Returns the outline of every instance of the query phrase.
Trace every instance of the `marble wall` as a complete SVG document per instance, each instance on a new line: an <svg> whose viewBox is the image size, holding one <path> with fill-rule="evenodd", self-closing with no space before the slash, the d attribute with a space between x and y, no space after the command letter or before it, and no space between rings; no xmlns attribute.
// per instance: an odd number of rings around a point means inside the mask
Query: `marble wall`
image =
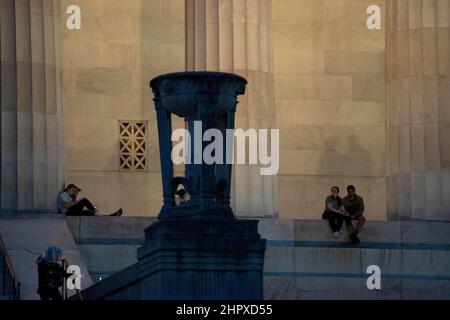
<svg viewBox="0 0 450 320"><path fill-rule="evenodd" d="M441 219L440 212L449 205L444 195L448 190L448 153L445 145L448 129L448 20L448 0L394 1L396 9L386 6L386 0L275 0L271 5L272 19L273 65L276 127L280 129L280 170L278 178L278 215L283 218L318 219L323 209L323 201L331 185L341 185L343 195L346 184L355 184L366 203L366 214L370 220L386 220L388 193L395 197L402 194L400 203L391 200L390 219L405 216L430 219ZM106 211L123 206L127 215L156 215L161 205L161 182L155 118L148 81L158 74L185 69L185 2L181 0L81 1L75 1L82 9L82 30L66 30L65 19L61 19L65 122L67 153L67 180L81 185L85 194ZM148 169L144 172L124 172L119 170L118 147L118 120L149 120ZM228 57L253 64L251 50L241 56L234 50L231 55L223 48L218 55L195 55L196 59L212 66ZM366 23L368 5L380 5L382 14L382 30L368 30ZM414 9L420 4L428 8L427 4L436 4L442 8L435 16L438 22L428 26L429 12ZM231 33L219 28L219 37L240 43L245 40L238 32ZM211 34L217 34L216 25L207 25L212 31L197 39L217 45ZM400 25L398 30L385 30L388 8L391 13L388 21ZM61 16L67 16L65 10L73 1L61 0ZM257 194L242 193L241 199L252 199ZM429 201L415 196L425 192ZM439 110L439 119L432 118L434 110ZM414 207L414 215L404 213ZM429 114L430 121L420 120ZM385 64L386 50L390 60ZM184 125L175 120L175 127ZM391 114L386 114L386 102ZM418 24L419 16L425 24ZM410 204L416 198L417 205Z"/></svg>
<svg viewBox="0 0 450 320"><path fill-rule="evenodd" d="M385 137L385 59L384 0L273 0L273 35L277 126L280 130L280 149L279 201L280 217L287 218L319 219L323 210L324 199L332 185L339 185L343 194L348 184L354 184L366 203L366 214L370 220L386 220ZM378 4L382 10L382 30L368 30L366 20L370 16L366 13L368 6Z"/></svg>
<svg viewBox="0 0 450 320"><path fill-rule="evenodd" d="M165 73L184 70L185 53L184 48L184 0L131 0L127 1L115 0L61 0L61 16L67 18L66 10L69 5L76 4L80 6L82 14L81 30L67 30L66 19L62 19L61 24L63 48L65 124L67 151L67 166L66 181L78 184L83 190L81 195L89 198L106 212L122 207L125 215L138 215L152 216L157 215L162 204L162 192L156 121L152 94L148 84L153 77ZM147 170L143 171L129 172L119 170L119 120L148 121Z"/></svg>
<svg viewBox="0 0 450 320"><path fill-rule="evenodd" d="M369 219L386 219L385 161L384 30L368 31L366 25L366 9L373 1L335 0L272 0L276 127L280 129L280 167L278 199L280 217L317 219L321 215L324 198L333 184L344 186L353 183L365 198ZM69 31L63 25L64 98L66 119L65 124L67 148L67 181L75 182L84 188L83 193L107 212L123 206L126 215L156 215L161 205L161 188L156 126L150 92L147 87L148 80L157 74L185 69L185 23L184 0L158 1L77 1L82 9L82 29ZM148 172L123 172L118 169L118 120L149 120ZM61 8L64 17L66 7L73 2L63 0ZM375 1L379 5L384 9L384 1Z"/></svg>

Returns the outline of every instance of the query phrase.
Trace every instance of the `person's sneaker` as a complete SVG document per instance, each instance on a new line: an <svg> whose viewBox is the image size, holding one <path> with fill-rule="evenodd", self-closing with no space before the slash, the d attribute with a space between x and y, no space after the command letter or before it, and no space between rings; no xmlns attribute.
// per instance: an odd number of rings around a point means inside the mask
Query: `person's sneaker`
<svg viewBox="0 0 450 320"><path fill-rule="evenodd" d="M123 209L121 208L114 213L109 216L121 216L123 213Z"/></svg>
<svg viewBox="0 0 450 320"><path fill-rule="evenodd" d="M341 233L338 231L337 231L333 233L333 237L337 239L341 237Z"/></svg>
<svg viewBox="0 0 450 320"><path fill-rule="evenodd" d="M353 232L349 237L352 243L354 244L358 244L360 241L358 237L356 232Z"/></svg>

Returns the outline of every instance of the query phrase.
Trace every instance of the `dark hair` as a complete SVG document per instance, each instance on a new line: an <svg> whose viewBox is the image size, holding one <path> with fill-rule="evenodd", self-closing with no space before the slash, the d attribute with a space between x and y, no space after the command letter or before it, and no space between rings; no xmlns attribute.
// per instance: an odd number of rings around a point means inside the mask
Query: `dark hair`
<svg viewBox="0 0 450 320"><path fill-rule="evenodd" d="M69 184L64 190L64 192L67 192L69 189L74 188L78 190L79 191L81 191L81 189L75 185L73 184Z"/></svg>
<svg viewBox="0 0 450 320"><path fill-rule="evenodd" d="M175 194L179 195L180 197L184 197L186 193L185 189L182 189L178 190Z"/></svg>
<svg viewBox="0 0 450 320"><path fill-rule="evenodd" d="M337 189L338 193L340 190L341 189L337 186L332 186L331 191L333 191L333 189Z"/></svg>
<svg viewBox="0 0 450 320"><path fill-rule="evenodd" d="M69 184L69 186L68 184L64 190L64 192L66 192L70 189L76 186L73 184Z"/></svg>
<svg viewBox="0 0 450 320"><path fill-rule="evenodd" d="M352 185L348 185L347 188L347 192L353 191L357 190L354 188L356 187Z"/></svg>

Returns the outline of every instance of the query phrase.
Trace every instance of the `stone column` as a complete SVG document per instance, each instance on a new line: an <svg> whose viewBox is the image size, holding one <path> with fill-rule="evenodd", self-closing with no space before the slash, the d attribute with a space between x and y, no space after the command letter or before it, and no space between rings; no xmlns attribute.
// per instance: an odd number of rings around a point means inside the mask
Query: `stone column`
<svg viewBox="0 0 450 320"><path fill-rule="evenodd" d="M186 0L186 71L217 71L234 73L248 79L247 94L241 98L236 116L236 129L275 129L275 113L271 23L272 14L271 9L271 0ZM277 176L261 176L260 171L260 165L235 165L233 170L232 205L237 216L272 216L278 213L277 200Z"/></svg>
<svg viewBox="0 0 450 320"><path fill-rule="evenodd" d="M58 48L57 8L59 1L49 0L0 0L1 82L1 119L0 130L1 162L0 177L1 181L0 210L5 213L43 213L56 212L56 197L62 186L64 174L63 123L63 114L60 91L61 75Z"/></svg>
<svg viewBox="0 0 450 320"><path fill-rule="evenodd" d="M450 0L392 0L386 2L387 12L387 122L388 174L388 214L391 219L450 220L450 71Z"/></svg>

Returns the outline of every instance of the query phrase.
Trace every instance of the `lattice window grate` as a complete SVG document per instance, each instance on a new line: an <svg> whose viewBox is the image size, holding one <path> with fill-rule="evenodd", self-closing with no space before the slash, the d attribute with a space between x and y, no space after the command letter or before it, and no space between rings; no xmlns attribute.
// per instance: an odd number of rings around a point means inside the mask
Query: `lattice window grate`
<svg viewBox="0 0 450 320"><path fill-rule="evenodd" d="M146 138L147 128L147 122L131 121L119 121L119 127L120 135L119 148L120 170L146 170L147 166L147 154L146 150L147 142Z"/></svg>

